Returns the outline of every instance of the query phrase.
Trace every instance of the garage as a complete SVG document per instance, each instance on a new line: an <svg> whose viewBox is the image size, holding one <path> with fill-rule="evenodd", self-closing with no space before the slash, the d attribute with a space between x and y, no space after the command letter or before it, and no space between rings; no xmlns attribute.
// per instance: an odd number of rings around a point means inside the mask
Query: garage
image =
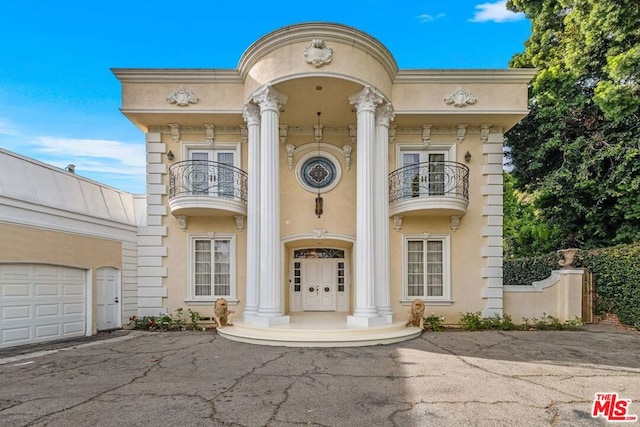
<svg viewBox="0 0 640 427"><path fill-rule="evenodd" d="M0 264L0 348L74 337L85 336L87 328L87 277L86 270L57 266L37 264Z"/></svg>

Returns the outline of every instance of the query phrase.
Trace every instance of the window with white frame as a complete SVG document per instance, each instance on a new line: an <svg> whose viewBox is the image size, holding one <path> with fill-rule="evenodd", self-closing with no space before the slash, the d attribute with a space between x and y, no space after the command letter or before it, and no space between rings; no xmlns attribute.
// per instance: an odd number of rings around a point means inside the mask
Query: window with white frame
<svg viewBox="0 0 640 427"><path fill-rule="evenodd" d="M203 236L190 236L189 289L189 299L200 300L210 301L222 297L235 300L235 235L216 235L215 237Z"/></svg>
<svg viewBox="0 0 640 427"><path fill-rule="evenodd" d="M451 295L450 286L450 260L449 235L422 235L404 235L404 295L406 300L421 299L426 300L449 300Z"/></svg>

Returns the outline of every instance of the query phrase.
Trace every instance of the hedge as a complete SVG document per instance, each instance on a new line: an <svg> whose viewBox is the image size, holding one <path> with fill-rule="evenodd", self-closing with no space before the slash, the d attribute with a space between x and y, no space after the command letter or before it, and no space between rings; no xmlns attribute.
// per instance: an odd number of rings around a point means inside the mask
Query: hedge
<svg viewBox="0 0 640 427"><path fill-rule="evenodd" d="M532 282L542 280L550 276L551 272L559 268L558 261L561 258L555 253L545 255L527 258L523 258L504 261L503 285L530 285Z"/></svg>
<svg viewBox="0 0 640 427"><path fill-rule="evenodd" d="M610 313L616 314L620 321L625 324L632 325L640 330L640 244L633 244L579 252L574 265L580 268L587 268L593 273L595 282L594 312L597 314ZM537 257L512 260L505 260L504 267L504 285L526 285L534 281L541 280L549 276L551 271L559 268L557 263L558 255L555 253Z"/></svg>

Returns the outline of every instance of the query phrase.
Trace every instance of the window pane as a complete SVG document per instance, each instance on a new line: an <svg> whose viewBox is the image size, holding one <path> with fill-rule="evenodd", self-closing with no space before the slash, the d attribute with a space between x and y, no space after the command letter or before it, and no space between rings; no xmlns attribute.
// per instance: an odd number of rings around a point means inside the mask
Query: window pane
<svg viewBox="0 0 640 427"><path fill-rule="evenodd" d="M429 195L444 195L444 185L445 181L444 172L444 163L445 158L444 154L431 153L429 156Z"/></svg>
<svg viewBox="0 0 640 427"><path fill-rule="evenodd" d="M443 275L443 241L428 241L427 244L426 280L427 286L427 296L444 296Z"/></svg>
<svg viewBox="0 0 640 427"><path fill-rule="evenodd" d="M423 251L424 241L407 241L407 282L408 286L407 293L409 297L419 297L424 296L424 253Z"/></svg>
<svg viewBox="0 0 640 427"><path fill-rule="evenodd" d="M231 275L230 260L230 240L214 240L214 273L213 277L214 287L214 292L215 296L229 296L230 294Z"/></svg>
<svg viewBox="0 0 640 427"><path fill-rule="evenodd" d="M211 242L208 240L196 240L195 243L194 270L195 296L211 296Z"/></svg>
<svg viewBox="0 0 640 427"><path fill-rule="evenodd" d="M199 239L194 241L194 261L193 270L194 296L201 297L213 297L222 296L227 297L231 296L231 240L225 239L218 240L204 239Z"/></svg>
<svg viewBox="0 0 640 427"><path fill-rule="evenodd" d="M234 153L223 153L219 152L215 154L219 164L216 169L217 169L218 195L221 197L233 197L234 193L234 171L232 168L234 164Z"/></svg>

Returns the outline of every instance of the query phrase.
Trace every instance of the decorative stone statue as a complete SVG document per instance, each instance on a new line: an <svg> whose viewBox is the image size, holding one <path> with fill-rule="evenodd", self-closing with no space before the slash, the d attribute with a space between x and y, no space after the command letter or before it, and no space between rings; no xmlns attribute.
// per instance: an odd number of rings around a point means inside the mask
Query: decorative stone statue
<svg viewBox="0 0 640 427"><path fill-rule="evenodd" d="M574 248L568 249L563 249L558 251L558 253L562 254L563 258L557 262L563 269L567 269L574 268L573 264L578 251L578 249Z"/></svg>
<svg viewBox="0 0 640 427"><path fill-rule="evenodd" d="M218 298L215 303L214 310L214 319L216 323L217 328L222 328L226 326L230 326L234 325L229 321L229 315L236 312L228 309L228 304L226 299L222 298Z"/></svg>
<svg viewBox="0 0 640 427"><path fill-rule="evenodd" d="M409 310L410 315L405 327L412 326L418 326L422 330L424 330L424 316L425 306L423 301L419 299L415 299L412 303L410 311Z"/></svg>

